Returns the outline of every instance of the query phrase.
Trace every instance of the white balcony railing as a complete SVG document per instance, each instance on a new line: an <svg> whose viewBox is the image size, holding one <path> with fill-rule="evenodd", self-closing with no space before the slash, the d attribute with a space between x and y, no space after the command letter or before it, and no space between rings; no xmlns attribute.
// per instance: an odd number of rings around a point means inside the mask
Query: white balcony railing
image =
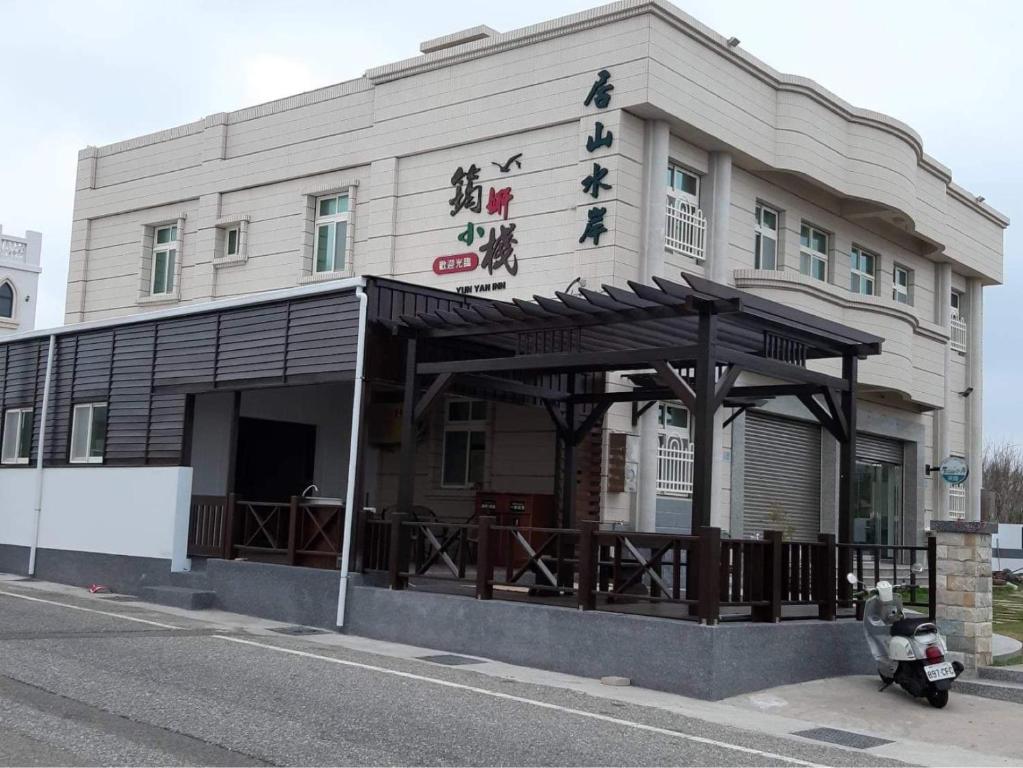
<svg viewBox="0 0 1023 768"><path fill-rule="evenodd" d="M672 441L667 444L658 447L657 493L662 495L685 496L691 496L693 491L693 450L692 445L686 445Z"/></svg>
<svg viewBox="0 0 1023 768"><path fill-rule="evenodd" d="M27 242L20 240L3 237L0 240L0 260L11 262L23 263L27 263Z"/></svg>
<svg viewBox="0 0 1023 768"><path fill-rule="evenodd" d="M687 199L676 195L670 189L667 195L665 245L668 250L701 261L705 258L706 220L702 211Z"/></svg>
<svg viewBox="0 0 1023 768"><path fill-rule="evenodd" d="M965 520L966 514L966 490L964 484L949 486L948 491L948 501L949 515L951 519Z"/></svg>
<svg viewBox="0 0 1023 768"><path fill-rule="evenodd" d="M959 352L966 353L967 349L967 344L968 332L966 320L957 315L953 314L951 318L950 327L950 345L952 349Z"/></svg>

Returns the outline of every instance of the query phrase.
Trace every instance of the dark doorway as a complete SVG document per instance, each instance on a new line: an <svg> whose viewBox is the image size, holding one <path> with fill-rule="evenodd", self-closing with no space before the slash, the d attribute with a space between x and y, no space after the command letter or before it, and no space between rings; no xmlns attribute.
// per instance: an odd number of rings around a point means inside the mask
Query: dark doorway
<svg viewBox="0 0 1023 768"><path fill-rule="evenodd" d="M293 495L299 495L313 480L315 455L316 429L314 425L242 417L238 421L237 456L235 486L236 493L243 499L264 501L285 502Z"/></svg>

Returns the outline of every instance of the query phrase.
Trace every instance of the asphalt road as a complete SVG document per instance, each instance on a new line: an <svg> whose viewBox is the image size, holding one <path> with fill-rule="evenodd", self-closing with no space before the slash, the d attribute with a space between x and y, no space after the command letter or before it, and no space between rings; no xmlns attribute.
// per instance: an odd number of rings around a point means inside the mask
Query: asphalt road
<svg viewBox="0 0 1023 768"><path fill-rule="evenodd" d="M599 698L561 688L532 685L414 659L404 659L313 643L307 638L219 630L206 621L149 610L141 603L113 602L38 591L17 582L0 582L0 765L806 765L897 765L877 756L718 725L656 709Z"/></svg>

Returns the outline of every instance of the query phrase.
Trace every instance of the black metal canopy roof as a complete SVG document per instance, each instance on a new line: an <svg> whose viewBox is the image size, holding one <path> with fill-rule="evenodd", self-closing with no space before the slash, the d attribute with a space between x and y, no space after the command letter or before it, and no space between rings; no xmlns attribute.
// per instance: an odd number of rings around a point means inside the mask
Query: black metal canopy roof
<svg viewBox="0 0 1023 768"><path fill-rule="evenodd" d="M882 338L773 301L684 273L686 285L654 277L655 286L629 281L629 290L605 285L601 291L582 289L579 296L557 291L554 298L535 296L532 301L493 302L400 316L402 329L420 339L470 339L482 345L514 351L516 356L531 355L547 357L546 352L573 352L581 356L579 369L623 370L630 367L618 353L645 348L683 348L697 343L700 313L717 314L717 344L720 362L731 362L730 353L771 359L801 366L809 359L842 357L851 353L861 358L880 353ZM551 334L559 332L572 332L555 343L538 340L537 334ZM589 365L590 360L606 359L606 365ZM535 368L550 370L549 360ZM686 362L685 355L679 355L673 362Z"/></svg>

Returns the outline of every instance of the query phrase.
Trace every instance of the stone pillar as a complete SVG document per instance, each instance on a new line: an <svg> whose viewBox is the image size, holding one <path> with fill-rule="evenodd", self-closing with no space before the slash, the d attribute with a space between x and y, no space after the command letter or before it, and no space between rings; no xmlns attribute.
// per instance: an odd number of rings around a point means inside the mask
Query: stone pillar
<svg viewBox="0 0 1023 768"><path fill-rule="evenodd" d="M967 282L968 295L967 318L969 332L967 354L967 386L972 390L967 399L967 458L969 469L969 478L966 483L967 499L966 517L969 521L981 520L981 496L983 471L983 285L979 278L970 278Z"/></svg>
<svg viewBox="0 0 1023 768"><path fill-rule="evenodd" d="M704 189L706 203L705 212L708 217L708 232L706 256L706 277L721 284L729 284L730 266L728 249L729 241L732 169L732 154L725 152L716 151L709 154L709 170ZM722 501L725 476L723 452L723 426L726 415L723 408L715 413L713 436L714 442L711 469L711 480L714 488L711 498L711 525L727 529L730 524L730 512L723 507Z"/></svg>
<svg viewBox="0 0 1023 768"><path fill-rule="evenodd" d="M647 120L644 127L644 200L642 220L642 257L640 261L639 280L651 285L653 276L664 276L666 174L668 165L670 132L667 121ZM654 531L656 524L656 503L658 408L653 406L641 416L639 422L639 464L638 491L636 495L636 526L639 531ZM674 280L678 276L667 276Z"/></svg>
<svg viewBox="0 0 1023 768"><path fill-rule="evenodd" d="M950 343L945 343L943 353L943 377L944 387L942 408L935 410L933 414L932 445L931 465L938 466L950 453L950 405L953 401L951 370L951 352ZM935 322L950 334L951 313L950 308L951 284L951 263L937 263L936 272L935 290L937 298L935 302ZM949 520L949 500L948 487L937 474L931 474L931 479L933 520Z"/></svg>
<svg viewBox="0 0 1023 768"><path fill-rule="evenodd" d="M998 528L994 523L959 521L932 521L931 529L936 535L936 566L937 572L936 621L946 638L950 657L963 663L968 672L992 663L992 601L991 536Z"/></svg>

